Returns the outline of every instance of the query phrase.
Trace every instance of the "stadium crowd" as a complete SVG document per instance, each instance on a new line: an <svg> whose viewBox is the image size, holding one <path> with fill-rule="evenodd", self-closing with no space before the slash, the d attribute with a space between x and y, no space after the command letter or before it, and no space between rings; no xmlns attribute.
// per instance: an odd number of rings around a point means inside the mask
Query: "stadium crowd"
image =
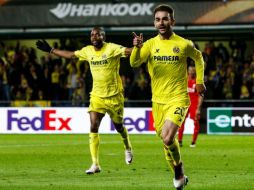
<svg viewBox="0 0 254 190"><path fill-rule="evenodd" d="M75 105L79 105L80 103L89 99L89 95L92 85L91 73L89 71L89 65L83 62L76 60L69 60L56 57L50 54L39 57L36 49L25 46L21 46L18 41L15 47L1 43L0 48L0 101L23 100L41 100L64 101L71 101ZM247 46L244 41L232 41L228 42L229 48L226 48L225 44L220 43L216 46L214 41L210 41L205 44L204 49L200 49L203 53L206 62L205 79L207 88L206 99L249 99L254 98L254 49L250 55L246 55ZM129 63L129 59L123 59L122 62L120 72L125 91L125 96L126 100L151 100L150 80L145 66L133 70L128 67ZM73 40L61 40L60 43L55 42L54 47L71 50L77 49L77 43Z"/></svg>

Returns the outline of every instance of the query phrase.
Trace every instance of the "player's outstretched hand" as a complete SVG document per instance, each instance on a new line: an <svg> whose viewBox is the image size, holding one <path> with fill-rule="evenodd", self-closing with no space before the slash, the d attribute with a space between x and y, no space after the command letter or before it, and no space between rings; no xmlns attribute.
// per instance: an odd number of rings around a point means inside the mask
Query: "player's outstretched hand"
<svg viewBox="0 0 254 190"><path fill-rule="evenodd" d="M143 45L143 35L141 32L139 36L134 32L132 32L134 38L133 41L133 45L139 48L141 48Z"/></svg>
<svg viewBox="0 0 254 190"><path fill-rule="evenodd" d="M45 52L46 52L50 53L52 49L52 47L46 42L48 41L42 40L38 40L36 43L37 48Z"/></svg>

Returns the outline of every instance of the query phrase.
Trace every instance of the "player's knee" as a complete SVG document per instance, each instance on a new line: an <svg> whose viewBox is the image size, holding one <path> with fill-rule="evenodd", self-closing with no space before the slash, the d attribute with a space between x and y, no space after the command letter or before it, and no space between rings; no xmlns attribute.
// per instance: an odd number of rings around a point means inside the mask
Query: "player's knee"
<svg viewBox="0 0 254 190"><path fill-rule="evenodd" d="M174 137L172 136L167 136L162 139L164 144L168 146L172 144L173 144L174 140Z"/></svg>
<svg viewBox="0 0 254 190"><path fill-rule="evenodd" d="M98 127L95 127L91 125L90 130L92 133L98 133Z"/></svg>
<svg viewBox="0 0 254 190"><path fill-rule="evenodd" d="M162 137L163 143L168 146L174 143L175 137L176 135L171 131L167 132L169 133L164 133L164 135Z"/></svg>

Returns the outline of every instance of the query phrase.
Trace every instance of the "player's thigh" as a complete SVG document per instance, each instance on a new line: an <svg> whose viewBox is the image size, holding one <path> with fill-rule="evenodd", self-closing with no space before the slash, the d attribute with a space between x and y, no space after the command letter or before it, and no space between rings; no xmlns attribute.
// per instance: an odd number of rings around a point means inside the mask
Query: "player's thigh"
<svg viewBox="0 0 254 190"><path fill-rule="evenodd" d="M168 106L166 109L166 114L165 119L168 120L169 120L175 124L179 127L181 126L184 121L186 116L188 112L188 107L190 106L183 103L179 102L177 103L176 103L169 105Z"/></svg>
<svg viewBox="0 0 254 190"><path fill-rule="evenodd" d="M111 97L109 100L109 102L107 106L108 107L107 111L109 115L113 122L119 124L123 123L123 119L124 105L124 97L122 93L120 93L116 95Z"/></svg>
<svg viewBox="0 0 254 190"><path fill-rule="evenodd" d="M90 98L90 104L88 110L88 112L95 112L103 114L105 114L107 110L106 101L106 99L104 98L99 97L92 95Z"/></svg>
<svg viewBox="0 0 254 190"><path fill-rule="evenodd" d="M160 136L162 128L163 124L164 126L165 119L165 115L163 114L164 112L164 104L160 104L155 102L153 102L152 106L152 110L154 121L154 125L157 135Z"/></svg>
<svg viewBox="0 0 254 190"><path fill-rule="evenodd" d="M172 144L175 137L178 131L179 127L179 126L170 120L168 120L166 119L162 128L161 134L161 138L162 138L165 145L169 145Z"/></svg>
<svg viewBox="0 0 254 190"><path fill-rule="evenodd" d="M169 120L171 124L172 123L180 127L184 121L185 118L188 111L188 105L184 103L164 104L153 103L153 113L155 128L158 136L161 136L162 128L164 127L166 120Z"/></svg>

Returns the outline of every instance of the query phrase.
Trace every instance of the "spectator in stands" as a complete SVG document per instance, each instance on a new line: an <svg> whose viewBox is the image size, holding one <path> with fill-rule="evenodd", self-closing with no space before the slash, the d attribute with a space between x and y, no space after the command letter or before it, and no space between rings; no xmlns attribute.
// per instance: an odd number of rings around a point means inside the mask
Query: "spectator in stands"
<svg viewBox="0 0 254 190"><path fill-rule="evenodd" d="M222 64L222 60L220 56L218 56L217 55L215 64L216 66L216 70L209 70L208 76L208 80L207 87L211 92L207 92L209 96L208 95L208 98L215 99L222 99L222 87L223 89L224 76L225 72L224 68ZM209 95L209 93L213 93L211 94Z"/></svg>
<svg viewBox="0 0 254 190"><path fill-rule="evenodd" d="M11 99L10 88L8 80L9 76L8 77L9 73L7 66L4 61L0 58L0 100L6 101L10 101Z"/></svg>
<svg viewBox="0 0 254 190"><path fill-rule="evenodd" d="M232 99L233 97L233 89L235 82L235 73L234 73L232 68L234 68L230 65L226 66L226 69L223 81L223 87L222 91L223 95L222 97L226 99Z"/></svg>
<svg viewBox="0 0 254 190"><path fill-rule="evenodd" d="M45 100L52 100L52 97L51 82L50 78L56 64L59 64L59 71L60 91L56 92L58 93L59 101L63 100L72 101L68 96L67 81L69 60L65 60L51 54L45 56L41 56L36 64L36 56L34 49L30 48L25 45L22 45L22 41L17 41L16 45L9 45L2 42L0 44L0 56L3 62L5 63L6 77L4 84L5 88L0 90L0 99L6 101L14 99L20 82L20 75L23 74L26 76L29 86L33 89L32 99L34 100L38 98L38 85L34 86L33 84L41 83L40 88L43 92ZM226 42L221 42L209 41L206 43L203 51L207 53L207 66L205 70L205 78L207 78L207 88L206 99L221 99L225 97L225 92L230 92L226 97L231 98L231 93L229 88L232 84L232 99L239 99L240 97L243 78L249 77L246 82L250 94L250 98L253 98L254 94L254 79L254 53L252 53L248 56L244 56L246 52L252 52L249 46L247 51L246 43L238 40L232 40L230 48ZM141 90L137 86L136 77L134 80L132 70L127 70L125 66L121 66L129 64L121 64L120 71L121 75L125 75L128 84L125 93L126 99L139 99L139 97L135 97L137 94L141 95L144 91L137 93ZM78 76L82 75L85 85L84 87L86 92L90 92L92 87L92 79L89 66L81 62L82 63L76 63ZM72 50L76 47L81 45L79 40L61 38L58 43L54 43L54 46ZM222 65L219 78L216 67L216 65ZM85 101L89 99L89 93L85 93ZM219 55L221 64L216 63ZM221 90L218 91L218 84L221 84ZM243 50L237 51L237 46ZM150 99L145 96L141 99ZM229 75L227 70L232 70ZM132 93L134 86L136 91ZM3 93L5 92L10 92L5 95ZM121 69L125 69L122 74ZM227 58L227 54L229 54L228 61ZM239 59L235 57L243 57ZM249 66L245 66L247 62ZM230 65L231 69L227 69ZM128 73L126 75L126 69ZM226 78L232 78L229 80Z"/></svg>
<svg viewBox="0 0 254 190"><path fill-rule="evenodd" d="M244 78L241 88L240 100L241 99L249 99L250 97L250 95L249 90L247 86L247 82Z"/></svg>
<svg viewBox="0 0 254 190"><path fill-rule="evenodd" d="M225 46L224 47L223 43L219 43L218 48L217 46L217 51L218 53L221 57L224 63L227 62L228 62L229 57L229 53Z"/></svg>
<svg viewBox="0 0 254 190"><path fill-rule="evenodd" d="M223 97L226 99L231 99L233 98L232 83L231 79L230 78L226 78L225 81L224 85L223 86Z"/></svg>
<svg viewBox="0 0 254 190"><path fill-rule="evenodd" d="M82 106L82 97L80 93L78 88L77 88L73 90L72 97L71 98L73 107L74 106Z"/></svg>
<svg viewBox="0 0 254 190"><path fill-rule="evenodd" d="M46 100L46 96L45 98L43 90L39 89L38 92L38 98L35 100L39 100L42 101Z"/></svg>
<svg viewBox="0 0 254 190"><path fill-rule="evenodd" d="M73 58L73 61L72 59L68 65L67 64L67 69L68 73L67 80L68 96L68 99L72 99L73 93L76 89L78 86L78 76L79 78L76 64L75 62L76 62Z"/></svg>
<svg viewBox="0 0 254 190"><path fill-rule="evenodd" d="M131 80L128 76L122 75L121 78L124 90L124 93L125 101L128 101L133 93L132 91L132 87Z"/></svg>
<svg viewBox="0 0 254 190"><path fill-rule="evenodd" d="M245 59L245 55L246 47L247 47L245 41L243 40L231 40L229 43L229 45L231 49L231 55L234 59L239 64L243 63Z"/></svg>
<svg viewBox="0 0 254 190"><path fill-rule="evenodd" d="M207 62L206 60L207 66L206 64L205 74L209 74L207 73L211 70L215 70L216 69L215 60L217 53L216 48L214 42L215 41L210 41L206 43L204 48L203 53L204 54L207 56Z"/></svg>
<svg viewBox="0 0 254 190"><path fill-rule="evenodd" d="M24 74L21 74L20 83L19 87L16 94L16 98L14 99L24 100L28 101L32 100L32 96L33 90L29 85L27 79Z"/></svg>
<svg viewBox="0 0 254 190"><path fill-rule="evenodd" d="M52 100L54 100L58 101L60 97L60 93L59 95L60 89L60 69L58 64L57 63L54 67L54 71L51 74L51 84L52 96Z"/></svg>
<svg viewBox="0 0 254 190"><path fill-rule="evenodd" d="M131 99L140 100L147 100L151 99L152 94L151 96L150 80L149 75L146 71L146 67L142 66L137 69L135 74L134 77L134 81L133 83ZM139 93L134 93L137 92Z"/></svg>
<svg viewBox="0 0 254 190"><path fill-rule="evenodd" d="M34 64L30 64L28 68L26 69L28 69L27 76L27 80L29 84L29 86L33 89L32 100L37 100L38 98L38 92L42 85L41 82L41 78L40 73L41 75L41 70L39 66L36 71L36 65Z"/></svg>
<svg viewBox="0 0 254 190"><path fill-rule="evenodd" d="M48 87L51 87L51 75L49 69L49 67L48 66L44 66L42 73L42 90L46 101L47 100L51 100L51 88Z"/></svg>

